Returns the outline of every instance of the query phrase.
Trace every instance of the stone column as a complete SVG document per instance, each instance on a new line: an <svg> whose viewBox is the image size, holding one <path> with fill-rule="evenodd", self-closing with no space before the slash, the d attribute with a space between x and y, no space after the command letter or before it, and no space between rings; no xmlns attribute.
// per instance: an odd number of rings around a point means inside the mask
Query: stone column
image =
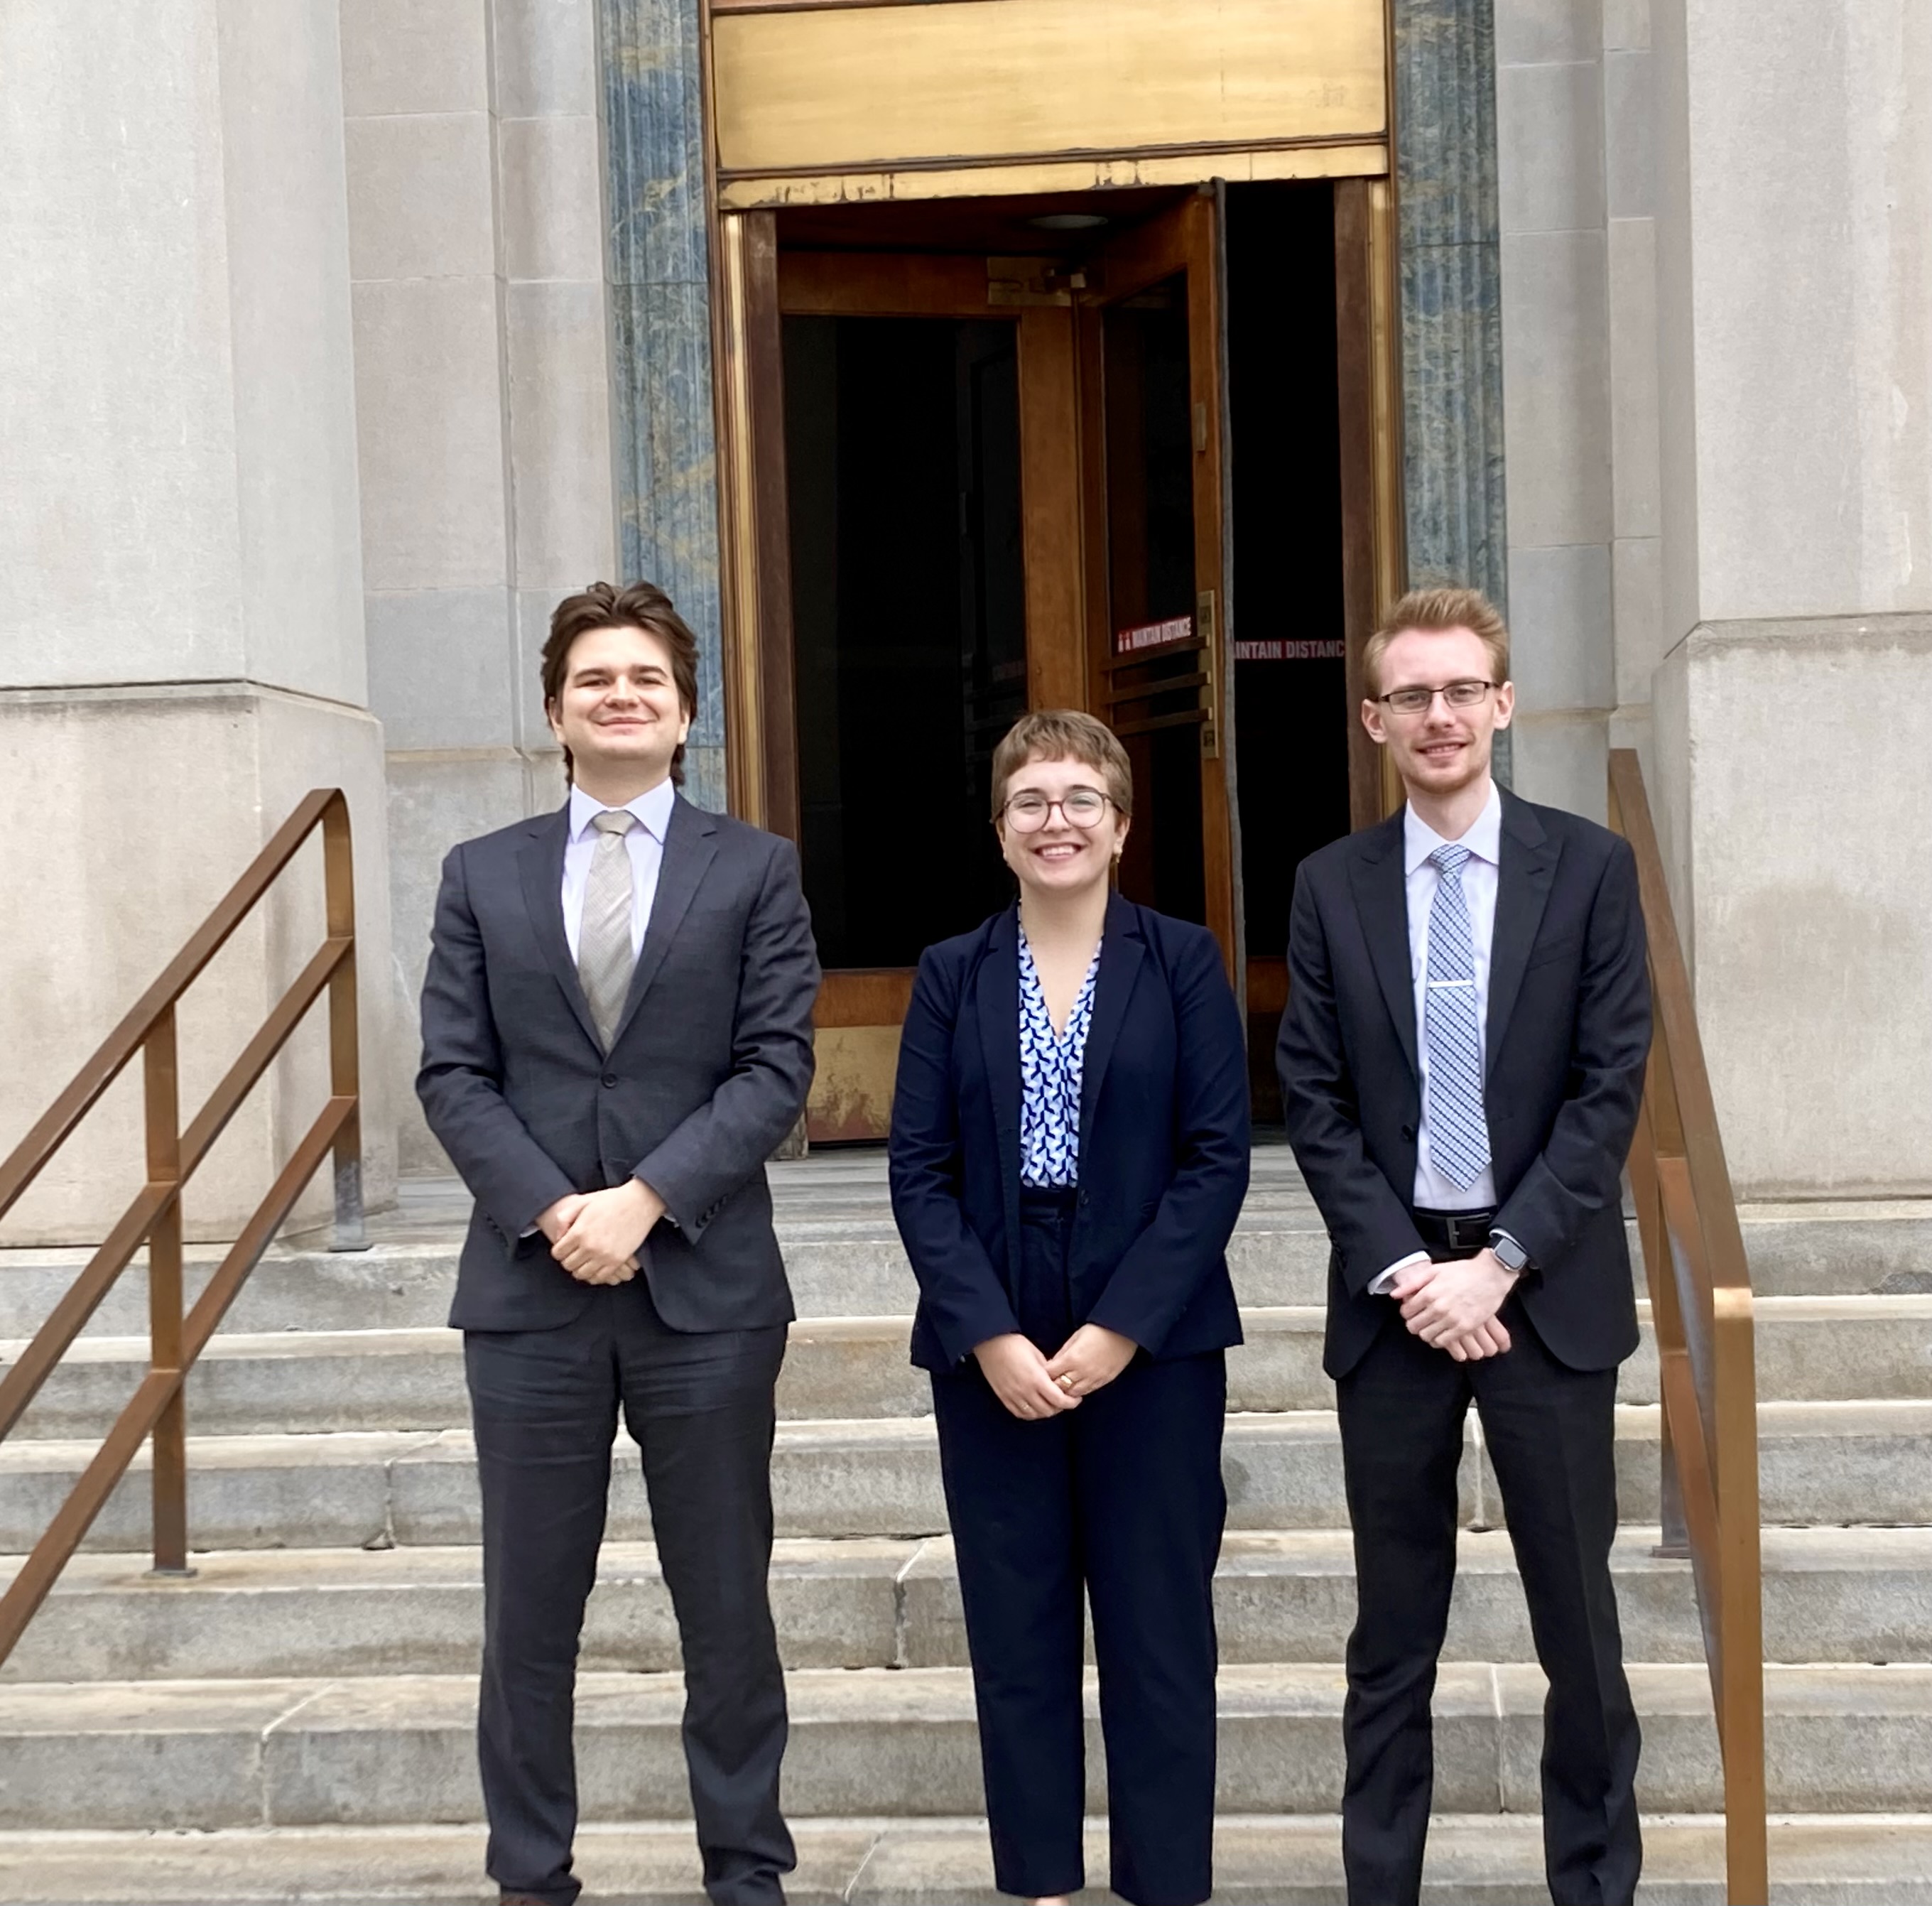
<svg viewBox="0 0 1932 1906"><path fill-rule="evenodd" d="M1479 587L1507 611L1510 581L1507 566L1493 0L1395 0L1394 61L1400 245L1400 283L1408 558L1411 584L1454 583ZM1496 762L1499 779L1510 779L1510 740L1499 737Z"/></svg>
<svg viewBox="0 0 1932 1906"><path fill-rule="evenodd" d="M610 283L612 306L621 556L626 579L647 578L667 589L700 641L700 706L687 753L686 793L700 806L720 811L726 806L719 574L703 111L698 0L604 0L602 12Z"/></svg>
<svg viewBox="0 0 1932 1906"><path fill-rule="evenodd" d="M367 709L336 0L264 9L248 0L132 0L113 12L46 5L9 10L0 149L0 879L10 912L0 1003L0 1148L16 1142L310 786L344 785L356 830L369 1193L380 1199L394 1184L394 1118L375 1059L393 1040L380 733ZM319 848L309 850L284 899L242 932L191 995L182 1020L184 1117L190 1115L320 937ZM220 1142L185 1202L191 1235L232 1235L326 1093L320 1017ZM9 1241L97 1238L140 1181L139 1068L83 1127L83 1141L8 1225Z"/></svg>
<svg viewBox="0 0 1932 1906"><path fill-rule="evenodd" d="M370 697L386 736L396 956L389 986L406 1033L385 1057L400 1106L401 1166L411 1175L448 1171L412 1094L417 1004L441 862L454 843L557 805L565 784L542 706L538 662L550 610L560 596L616 570L595 0L344 0L343 55Z"/></svg>
<svg viewBox="0 0 1932 1906"><path fill-rule="evenodd" d="M1654 0L1651 38L1658 85L1658 283L1664 659L1654 682L1654 786L1733 1175L1744 1195L1762 1198L1932 1194L1932 905L1927 882L1926 817L1932 812L1932 14L1919 0L1763 0L1740 33L1735 9L1709 0Z"/></svg>

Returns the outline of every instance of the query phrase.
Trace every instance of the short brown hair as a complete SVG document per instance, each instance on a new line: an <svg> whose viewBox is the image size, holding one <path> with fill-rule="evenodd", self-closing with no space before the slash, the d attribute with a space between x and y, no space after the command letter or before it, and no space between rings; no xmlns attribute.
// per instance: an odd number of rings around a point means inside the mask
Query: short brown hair
<svg viewBox="0 0 1932 1906"><path fill-rule="evenodd" d="M654 635L664 643L670 653L674 680L685 716L694 719L698 701L698 641L664 590L650 582L638 582L620 590L602 581L561 600L552 614L549 634L541 654L542 682L546 712L560 701L567 676L570 652L578 637L608 627L631 627ZM685 746L680 743L673 757L670 775L674 785L682 785ZM572 756L566 746L562 757L567 779L574 779Z"/></svg>
<svg viewBox="0 0 1932 1906"><path fill-rule="evenodd" d="M991 794L993 818L997 821L1003 815L1007 782L1031 760L1071 759L1095 769L1102 776L1109 797L1121 816L1131 816L1132 799L1132 770L1126 751L1110 728L1092 715L1076 710L1050 710L1032 712L1022 717L999 743L992 757Z"/></svg>
<svg viewBox="0 0 1932 1906"><path fill-rule="evenodd" d="M1367 642L1364 653L1364 679L1371 699L1383 692L1379 671L1388 648L1396 635L1409 632L1440 632L1467 629L1482 643L1488 653L1493 679L1498 685L1509 679L1509 637L1502 616L1486 596L1474 588L1437 587L1412 590L1394 605Z"/></svg>

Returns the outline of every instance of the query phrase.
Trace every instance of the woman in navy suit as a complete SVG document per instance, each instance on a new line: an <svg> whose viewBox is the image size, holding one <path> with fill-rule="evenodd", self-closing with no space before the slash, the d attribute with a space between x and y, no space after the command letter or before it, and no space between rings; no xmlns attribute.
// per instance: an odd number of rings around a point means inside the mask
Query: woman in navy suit
<svg viewBox="0 0 1932 1906"><path fill-rule="evenodd" d="M1107 1766L1112 1887L1134 1906L1195 1906L1211 1892L1216 1652L1211 1591L1226 1508L1220 1472L1227 1349L1241 1334L1224 1252L1248 1184L1250 1137L1246 1057L1235 1002L1210 934L1119 898L1110 880L1130 824L1131 772L1119 741L1092 716L1055 710L1024 717L993 759L994 825L1018 884L1018 905L923 955L903 1031L890 1151L894 1213L921 1289L911 1358L929 1373L974 1678L997 1885L1049 1906L1084 1885L1083 1587L1090 1602Z"/></svg>

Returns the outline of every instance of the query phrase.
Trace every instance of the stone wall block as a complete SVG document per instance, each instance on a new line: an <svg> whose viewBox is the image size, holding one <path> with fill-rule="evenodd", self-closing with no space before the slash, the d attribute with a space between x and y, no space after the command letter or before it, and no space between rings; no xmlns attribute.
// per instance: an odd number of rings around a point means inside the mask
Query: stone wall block
<svg viewBox="0 0 1932 1906"><path fill-rule="evenodd" d="M604 287L595 283L522 282L508 287L507 306L517 574L520 582L549 578L576 588L608 570L613 545L609 369Z"/></svg>
<svg viewBox="0 0 1932 1906"><path fill-rule="evenodd" d="M1651 216L1656 209L1656 137L1652 56L1646 50L1606 52L1602 62L1607 212L1612 219Z"/></svg>
<svg viewBox="0 0 1932 1906"><path fill-rule="evenodd" d="M448 1175L453 1168L428 1130L412 1085L420 1042L420 995L442 863L454 844L514 823L529 812L525 767L520 755L505 748L458 755L392 755L388 765L390 904L397 926L389 992L398 1035L393 1061L400 1169L408 1176Z"/></svg>
<svg viewBox="0 0 1932 1906"><path fill-rule="evenodd" d="M1656 536L1660 529L1662 515L1655 222L1648 219L1612 219L1607 230L1608 317L1611 408L1610 425L1615 533L1619 537Z"/></svg>
<svg viewBox="0 0 1932 1906"><path fill-rule="evenodd" d="M1510 542L1516 547L1610 542L1613 529L1610 458L1610 378L1606 321L1606 243L1601 231L1509 235L1503 241L1505 441L1510 466Z"/></svg>
<svg viewBox="0 0 1932 1906"><path fill-rule="evenodd" d="M508 591L496 587L370 592L368 610L372 707L383 721L388 746L393 750L472 749L510 745L513 691L508 677L514 656Z"/></svg>
<svg viewBox="0 0 1932 1906"><path fill-rule="evenodd" d="M1615 702L1612 555L1606 545L1590 545L1513 549L1510 567L1512 665L1520 707L1525 714L1606 710Z"/></svg>
<svg viewBox="0 0 1932 1906"><path fill-rule="evenodd" d="M506 119L596 115L598 107L596 0L491 0L497 80L497 109Z"/></svg>
<svg viewBox="0 0 1932 1906"><path fill-rule="evenodd" d="M1602 824L1606 815L1608 722L1601 713L1568 711L1561 713L1519 715L1510 732L1514 737L1514 788L1528 800L1578 814Z"/></svg>
<svg viewBox="0 0 1932 1906"><path fill-rule="evenodd" d="M504 454L496 287L490 278L410 279L357 285L354 296L365 581L369 590L469 587L507 582Z"/></svg>
<svg viewBox="0 0 1932 1906"><path fill-rule="evenodd" d="M1664 654L1660 539L1652 537L1619 538L1612 547L1617 701L1625 707L1646 703L1651 699L1652 677Z"/></svg>
<svg viewBox="0 0 1932 1906"><path fill-rule="evenodd" d="M1651 0L1602 0L1603 44L1606 50L1649 50L1651 44Z"/></svg>
<svg viewBox="0 0 1932 1906"><path fill-rule="evenodd" d="M600 141L594 116L503 120L500 130L505 272L508 279L601 281L604 270Z"/></svg>
<svg viewBox="0 0 1932 1906"><path fill-rule="evenodd" d="M1492 0L1497 59L1505 65L1568 62L1594 58L1606 30L1607 12L1616 10L1620 0Z"/></svg>
<svg viewBox="0 0 1932 1906"><path fill-rule="evenodd" d="M358 281L487 276L494 272L496 259L490 124L486 113L468 113L352 119L346 125L352 277Z"/></svg>
<svg viewBox="0 0 1932 1906"><path fill-rule="evenodd" d="M350 115L482 112L490 104L485 0L340 0L344 110Z"/></svg>
<svg viewBox="0 0 1932 1906"><path fill-rule="evenodd" d="M1498 175L1501 230L1509 233L1600 228L1605 209L1604 102L1600 69L1594 58L1587 62L1502 66L1497 75L1498 142Z"/></svg>

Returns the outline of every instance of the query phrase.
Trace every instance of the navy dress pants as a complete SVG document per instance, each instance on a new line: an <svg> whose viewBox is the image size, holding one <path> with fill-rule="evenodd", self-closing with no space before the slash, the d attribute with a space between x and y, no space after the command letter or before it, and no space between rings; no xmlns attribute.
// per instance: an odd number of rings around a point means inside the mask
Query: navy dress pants
<svg viewBox="0 0 1932 1906"><path fill-rule="evenodd" d="M686 1680L683 1737L706 1893L716 1906L779 1906L794 1851L779 1808L779 1770L788 1732L784 1688L767 1592L772 1523L769 1470L784 1327L686 1334L663 1325L642 1280L596 1289L579 1317L556 1330L466 1333L465 1346L482 1496L485 1610L478 1748L490 1832L487 1870L502 1889L570 1906L580 1889L571 1865L578 1806L572 1733L578 1640L603 1532L618 1413L640 1446L659 1562L678 1622Z"/></svg>
<svg viewBox="0 0 1932 1906"><path fill-rule="evenodd" d="M1083 1593L1090 1604L1106 1771L1112 1888L1134 1906L1196 1906L1210 1894L1216 1762L1216 1640L1211 1591L1226 1509L1220 1461L1226 1401L1225 1358L1219 1351L1162 1363L1140 1356L1115 1381L1048 1421L1016 1418L999 1401L975 1364L933 1378L937 1427L974 1676L997 1886L1027 1898L1076 1891L1084 1884L1082 1825L1086 1800ZM1024 1193L1018 1319L1029 1337L1051 1355L1073 1328L1066 1271L1074 1193Z"/></svg>
<svg viewBox="0 0 1932 1906"><path fill-rule="evenodd" d="M1433 1773L1430 1703L1454 1589L1464 1417L1473 1399L1500 1487L1538 1658L1549 1679L1540 1777L1547 1880L1555 1906L1631 1906L1642 1862L1635 1784L1640 1733L1625 1676L1610 1559L1618 1517L1614 1457L1616 1370L1576 1372L1552 1357L1514 1295L1500 1312L1514 1345L1504 1355L1460 1364L1409 1333L1392 1301L1381 1334L1336 1388L1343 1460L1357 1562L1358 1620L1348 1646L1343 1845L1350 1906L1414 1906L1420 1895Z"/></svg>

